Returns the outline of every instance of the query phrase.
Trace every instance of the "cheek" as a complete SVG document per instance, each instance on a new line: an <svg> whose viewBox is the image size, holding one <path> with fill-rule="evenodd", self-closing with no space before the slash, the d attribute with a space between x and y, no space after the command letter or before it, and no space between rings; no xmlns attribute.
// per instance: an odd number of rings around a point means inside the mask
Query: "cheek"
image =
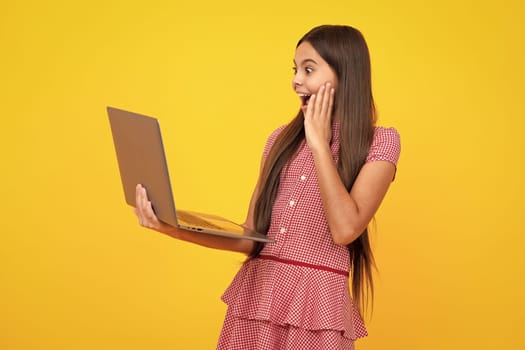
<svg viewBox="0 0 525 350"><path fill-rule="evenodd" d="M338 88L338 79L336 74L334 73L336 72L331 71L330 74L330 78L329 80L332 86L336 89Z"/></svg>
<svg viewBox="0 0 525 350"><path fill-rule="evenodd" d="M337 89L338 87L338 81L337 76L336 78L335 76L331 78L330 81L331 84L334 89Z"/></svg>
<svg viewBox="0 0 525 350"><path fill-rule="evenodd" d="M309 91L317 93L322 85L329 81L317 80L315 82L311 82L311 83L309 87Z"/></svg>
<svg viewBox="0 0 525 350"><path fill-rule="evenodd" d="M328 75L321 79L318 79L315 83L315 85L316 91L324 84L329 82L334 89L337 89L338 87L338 80L335 76L331 75Z"/></svg>

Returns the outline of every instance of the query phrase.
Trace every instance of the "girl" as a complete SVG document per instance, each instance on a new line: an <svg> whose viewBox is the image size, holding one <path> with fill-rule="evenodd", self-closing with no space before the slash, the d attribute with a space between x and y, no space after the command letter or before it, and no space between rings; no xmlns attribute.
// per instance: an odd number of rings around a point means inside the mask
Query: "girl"
<svg viewBox="0 0 525 350"><path fill-rule="evenodd" d="M297 43L292 85L301 102L299 113L289 124L274 131L268 139L263 153L260 175L251 200L245 225L275 239L276 243L261 244L252 241L198 234L181 230L159 221L154 214L144 188L138 184L136 214L141 225L183 240L210 247L246 253L248 258L222 297L228 308L217 349L353 349L355 339L368 335L360 315L367 304L367 292L373 293L372 269L374 261L368 238L367 226L374 215L394 178L400 150L399 136L395 129L375 127L376 118L371 88L370 60L367 45L361 33L352 27L325 25L312 29Z"/></svg>

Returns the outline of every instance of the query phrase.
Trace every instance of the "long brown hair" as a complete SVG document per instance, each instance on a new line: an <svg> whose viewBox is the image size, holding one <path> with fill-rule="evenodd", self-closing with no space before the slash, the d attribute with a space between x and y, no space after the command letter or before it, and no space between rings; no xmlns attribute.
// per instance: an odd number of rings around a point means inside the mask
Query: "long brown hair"
<svg viewBox="0 0 525 350"><path fill-rule="evenodd" d="M297 46L304 42L310 43L317 52L329 65L334 71L338 80L338 87L335 97L333 115L338 116L340 123L340 142L338 172L347 190L350 191L357 176L365 162L373 139L376 116L371 86L371 76L370 59L367 45L363 36L357 29L347 26L323 25L312 29L299 40ZM258 232L266 233L270 225L272 209L280 182L281 171L292 157L305 137L303 112L300 110L298 114L283 130L277 138L267 157L260 177L265 180L255 205L254 215L255 227ZM350 269L352 281L351 293L362 315L368 304L368 295L373 299L373 281L372 270L375 264L366 228L357 239L348 245L351 263ZM263 244L257 243L248 258L256 258L263 248Z"/></svg>

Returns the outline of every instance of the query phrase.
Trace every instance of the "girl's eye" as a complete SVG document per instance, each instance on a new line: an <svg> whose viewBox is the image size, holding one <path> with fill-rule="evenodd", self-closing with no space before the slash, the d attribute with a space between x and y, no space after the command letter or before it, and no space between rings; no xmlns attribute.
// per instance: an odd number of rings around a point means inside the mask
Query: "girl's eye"
<svg viewBox="0 0 525 350"><path fill-rule="evenodd" d="M306 67L305 70L306 73L309 74L313 72L313 69L310 67Z"/></svg>
<svg viewBox="0 0 525 350"><path fill-rule="evenodd" d="M292 67L292 70L294 74L297 74L297 68L296 67Z"/></svg>

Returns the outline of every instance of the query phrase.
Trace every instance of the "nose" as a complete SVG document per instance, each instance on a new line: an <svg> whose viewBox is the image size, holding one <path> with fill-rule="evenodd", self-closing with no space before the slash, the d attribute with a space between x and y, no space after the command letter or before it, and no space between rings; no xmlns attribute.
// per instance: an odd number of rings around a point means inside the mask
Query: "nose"
<svg viewBox="0 0 525 350"><path fill-rule="evenodd" d="M297 87L302 85L302 81L298 75L299 74L295 74L293 79L292 80L292 88L295 90Z"/></svg>

